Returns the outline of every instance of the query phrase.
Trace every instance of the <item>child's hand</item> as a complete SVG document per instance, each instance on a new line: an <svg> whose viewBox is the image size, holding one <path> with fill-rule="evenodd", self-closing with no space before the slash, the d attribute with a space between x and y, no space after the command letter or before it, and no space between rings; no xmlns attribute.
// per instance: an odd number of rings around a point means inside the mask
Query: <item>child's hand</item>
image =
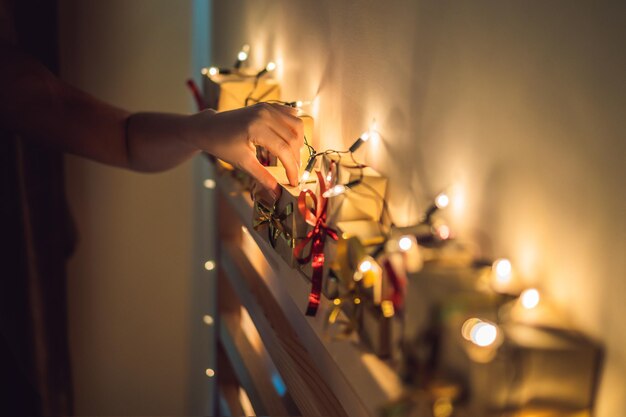
<svg viewBox="0 0 626 417"><path fill-rule="evenodd" d="M191 131L189 135L194 146L216 156L249 173L268 189L275 191L278 186L273 176L266 171L256 158L256 146L262 146L282 161L285 168L290 184L296 186L299 180L300 151L304 138L302 120L296 117L297 109L278 104L260 103L249 107L218 113L211 111L205 111L190 117L193 121Z"/></svg>

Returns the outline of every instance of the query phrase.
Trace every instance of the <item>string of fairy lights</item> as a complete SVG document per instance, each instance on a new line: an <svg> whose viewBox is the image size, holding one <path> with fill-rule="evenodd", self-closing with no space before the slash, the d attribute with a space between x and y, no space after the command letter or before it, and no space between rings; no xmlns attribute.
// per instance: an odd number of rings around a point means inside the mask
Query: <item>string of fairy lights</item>
<svg viewBox="0 0 626 417"><path fill-rule="evenodd" d="M452 238L451 228L445 223L436 224L434 220L436 213L449 208L452 198L448 191L440 192L425 210L420 220L416 225L399 227L393 222L386 198L364 181L363 169L368 166L356 160L355 153L373 139L378 140L381 136L375 121L370 127L357 137L347 150L331 150L318 151L311 145L310 138L304 138L309 157L300 178L300 186L305 187L310 180L318 161L321 157L333 155L336 160L334 169L329 169L325 179L328 186L322 197L328 199L351 193L359 193L359 186L368 190L367 197L376 199L383 208L381 218L388 227L380 229L383 239L370 254L366 255L358 264L354 274L355 281L359 281L365 274L373 270L382 270L375 259L381 252L409 254L418 246L432 246L436 244L444 244ZM509 260L502 258L490 263L491 287L497 293L506 294L517 299L518 304L524 309L531 310L536 308L541 304L542 298L537 288L511 289L514 276L513 266ZM261 78L275 71L277 67L276 63L270 60L259 72L242 72L243 65L249 59L250 45L243 45L232 68L212 67L202 69L201 74L210 78L219 75L235 75L253 79L253 86L242 105L247 106L262 101L262 98L253 98ZM495 346L502 338L497 323L477 317L466 320L460 330L462 338L480 347ZM337 171L340 167L359 170L357 177L345 183L337 183ZM312 103L302 100L292 101L268 100L267 102L280 104L300 109ZM394 315L393 306L384 301L380 307L386 317ZM344 295L333 299L333 305L340 306L350 298ZM352 303L360 304L361 294L355 294L351 299ZM331 321L336 319L338 309L330 311ZM406 267L408 273L418 272L419 267ZM352 165L346 165L343 158L348 158ZM312 117L301 112L300 117L305 118ZM393 240L393 248L388 244Z"/></svg>

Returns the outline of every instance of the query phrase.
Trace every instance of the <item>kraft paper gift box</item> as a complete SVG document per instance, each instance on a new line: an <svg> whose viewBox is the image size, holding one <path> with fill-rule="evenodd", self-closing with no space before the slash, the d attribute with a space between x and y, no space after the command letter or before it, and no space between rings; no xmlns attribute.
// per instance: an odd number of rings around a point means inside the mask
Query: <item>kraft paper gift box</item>
<svg viewBox="0 0 626 417"><path fill-rule="evenodd" d="M339 222L357 220L371 220L380 221L384 207L383 200L385 196L387 185L387 179L370 167L356 167L355 162L348 156L330 153L322 156L321 168L324 179L331 178L328 188L338 184L347 184L354 181L360 180L360 184L355 185L347 190L343 194L329 198L328 214L329 222L333 224Z"/></svg>
<svg viewBox="0 0 626 417"><path fill-rule="evenodd" d="M274 176L281 188L281 194L277 201L269 201L269 197L255 202L254 217L254 222L257 226L258 232L269 242L289 266L295 267L296 263L293 252L294 247L307 233L310 228L298 210L298 198L301 188L290 186L283 167L264 167L268 172Z"/></svg>
<svg viewBox="0 0 626 417"><path fill-rule="evenodd" d="M587 410L593 408L602 361L602 349L599 345L577 332L565 329L544 328L514 323L499 326L503 336L502 344L498 347L492 360L484 363L472 361L469 375L470 395L470 405L475 411L490 410L506 410L537 406L548 408L552 407L562 412L553 415L566 415L567 410ZM469 346L467 340L461 340L469 348L481 348L474 346Z"/></svg>
<svg viewBox="0 0 626 417"><path fill-rule="evenodd" d="M260 102L265 102L275 100L280 100L280 86L277 81L267 77L261 77L255 87L255 73L239 73L237 74L219 74L212 76L203 76L203 88L205 99L209 107L221 112L236 109Z"/></svg>
<svg viewBox="0 0 626 417"><path fill-rule="evenodd" d="M376 247L384 242L385 227L377 222L369 220L356 220L358 221L340 222L331 227L337 232L339 241L327 237L324 248L325 260L327 266L324 276L323 293L329 298L335 298L341 293L351 290L354 283L354 273L365 256L371 254ZM312 271L304 269L305 274Z"/></svg>
<svg viewBox="0 0 626 417"><path fill-rule="evenodd" d="M510 299L493 292L484 280L483 269L461 264L449 263L427 262L419 272L412 274L406 289L406 300L411 300L405 303L404 322L403 373L412 382L422 384L432 377L435 372L447 372L447 366L461 366L453 361L458 357L455 344L446 344L445 325L452 320L462 322L471 315L477 315L485 320L496 321L499 307ZM442 360L442 356L452 358L452 365Z"/></svg>
<svg viewBox="0 0 626 417"><path fill-rule="evenodd" d="M362 301L363 306L359 319L359 334L363 342L372 349L375 354L382 358L386 358L395 357L399 352L400 343L402 335L402 329L401 324L393 309L393 304L388 300L383 301L381 304L377 305L367 298Z"/></svg>

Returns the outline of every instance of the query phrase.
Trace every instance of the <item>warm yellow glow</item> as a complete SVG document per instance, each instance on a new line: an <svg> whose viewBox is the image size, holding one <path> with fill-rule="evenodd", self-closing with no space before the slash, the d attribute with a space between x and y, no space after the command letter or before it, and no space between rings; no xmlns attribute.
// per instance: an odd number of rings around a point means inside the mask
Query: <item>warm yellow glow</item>
<svg viewBox="0 0 626 417"><path fill-rule="evenodd" d="M206 376L211 377L213 377L215 375L215 371L213 369L209 368L208 367L205 371Z"/></svg>
<svg viewBox="0 0 626 417"><path fill-rule="evenodd" d="M205 67L201 69L201 74L206 76L207 75L209 74L209 69Z"/></svg>
<svg viewBox="0 0 626 417"><path fill-rule="evenodd" d="M266 69L269 73L270 72L275 70L277 66L275 62L271 61L267 64Z"/></svg>
<svg viewBox="0 0 626 417"><path fill-rule="evenodd" d="M471 329L477 324L481 322L481 320L477 318L469 318L471 319L466 320L463 325L461 331L462 337L466 340L470 341L471 339Z"/></svg>
<svg viewBox="0 0 626 417"><path fill-rule="evenodd" d="M395 312L393 304L390 300L385 300L381 302L381 310L385 318L389 318L394 316Z"/></svg>
<svg viewBox="0 0 626 417"><path fill-rule="evenodd" d="M441 193L436 197L435 202L435 206L436 204L437 208L442 209L446 208L449 204L450 200L448 195L445 193Z"/></svg>
<svg viewBox="0 0 626 417"><path fill-rule="evenodd" d="M336 298L333 300L333 304L337 306L341 304L341 300L342 299Z"/></svg>
<svg viewBox="0 0 626 417"><path fill-rule="evenodd" d="M453 406L451 400L448 398L438 398L433 405L433 417L448 417L452 416L453 412Z"/></svg>
<svg viewBox="0 0 626 417"><path fill-rule="evenodd" d="M491 345L496 341L498 334L497 328L494 324L486 322L477 318L471 318L466 320L462 327L461 332L463 338L470 341L478 346L485 347Z"/></svg>
<svg viewBox="0 0 626 417"><path fill-rule="evenodd" d="M357 305L361 303L361 299L357 297L355 297L353 301L355 305Z"/></svg>
<svg viewBox="0 0 626 417"><path fill-rule="evenodd" d="M472 327L470 331L470 340L475 344L479 346L484 347L488 346L494 343L497 337L497 330L496 326L490 323L484 322L479 322Z"/></svg>
<svg viewBox="0 0 626 417"><path fill-rule="evenodd" d="M208 71L208 73L210 76L214 76L218 74L219 74L219 69L216 67L210 67Z"/></svg>
<svg viewBox="0 0 626 417"><path fill-rule="evenodd" d="M208 261L206 261L204 265L205 269L209 271L214 270L216 265L214 261L210 260Z"/></svg>
<svg viewBox="0 0 626 417"><path fill-rule="evenodd" d="M325 198L329 198L340 195L346 191L346 189L345 185L341 184L337 184L323 193L323 197Z"/></svg>
<svg viewBox="0 0 626 417"><path fill-rule="evenodd" d="M378 129L378 124L374 118L370 126L369 133L369 139L370 139L376 142L380 140L380 135Z"/></svg>
<svg viewBox="0 0 626 417"><path fill-rule="evenodd" d="M243 411L245 416L256 416L256 413L246 392L242 387L239 387L239 400L242 410Z"/></svg>
<svg viewBox="0 0 626 417"><path fill-rule="evenodd" d="M442 224L437 227L437 233L438 237L442 240L446 240L450 238L451 232L449 227L445 224Z"/></svg>
<svg viewBox="0 0 626 417"><path fill-rule="evenodd" d="M523 307L527 309L531 309L536 308L540 301L540 295L537 289L531 288L524 290L520 296L520 301Z"/></svg>
<svg viewBox="0 0 626 417"><path fill-rule="evenodd" d="M301 182L305 182L310 178L311 172L307 170L305 170L302 175L301 178Z"/></svg>
<svg viewBox="0 0 626 417"><path fill-rule="evenodd" d="M214 320L212 316L208 315L204 315L203 317L203 321L205 324L210 326L211 325L214 323Z"/></svg>
<svg viewBox="0 0 626 417"><path fill-rule="evenodd" d="M255 325L246 308L242 306L240 309L240 326L249 342L258 354L259 353L263 352L263 344L259 333Z"/></svg>
<svg viewBox="0 0 626 417"><path fill-rule="evenodd" d="M367 260L363 260L359 265L359 270L363 273L365 273L371 270L372 268L372 263L370 260L366 259Z"/></svg>
<svg viewBox="0 0 626 417"><path fill-rule="evenodd" d="M495 261L492 267L495 274L495 277L498 282L504 284L510 282L512 275L512 266L509 260L503 258Z"/></svg>
<svg viewBox="0 0 626 417"><path fill-rule="evenodd" d="M400 250L404 251L405 252L409 251L412 247L414 238L410 237L412 236L404 235L406 236L402 236L399 240L398 243Z"/></svg>
<svg viewBox="0 0 626 417"><path fill-rule="evenodd" d="M216 187L216 183L215 180L211 179L206 179L203 184L204 184L204 187L208 189L213 189Z"/></svg>

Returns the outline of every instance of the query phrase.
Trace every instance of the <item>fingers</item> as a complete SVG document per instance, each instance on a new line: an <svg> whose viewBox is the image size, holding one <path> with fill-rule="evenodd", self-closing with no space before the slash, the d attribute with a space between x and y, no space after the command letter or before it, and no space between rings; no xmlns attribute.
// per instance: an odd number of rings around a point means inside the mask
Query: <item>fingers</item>
<svg viewBox="0 0 626 417"><path fill-rule="evenodd" d="M304 125L302 120L296 116L297 110L288 106L280 105L272 105L274 116L278 119L278 123L272 125L272 129L274 130L288 142L292 148L299 164L301 163L300 158L300 149L304 144Z"/></svg>
<svg viewBox="0 0 626 417"><path fill-rule="evenodd" d="M298 164L295 156L292 147L275 132L271 128L267 127L267 128L259 132L259 136L253 139L255 144L265 147L267 149L280 160L285 168L289 182L292 186L296 186L298 183Z"/></svg>
<svg viewBox="0 0 626 417"><path fill-rule="evenodd" d="M274 200L278 198L280 190L280 187L276 180L259 162L256 158L253 157L248 160L248 162L242 165L242 168L255 178L261 185L271 193Z"/></svg>

